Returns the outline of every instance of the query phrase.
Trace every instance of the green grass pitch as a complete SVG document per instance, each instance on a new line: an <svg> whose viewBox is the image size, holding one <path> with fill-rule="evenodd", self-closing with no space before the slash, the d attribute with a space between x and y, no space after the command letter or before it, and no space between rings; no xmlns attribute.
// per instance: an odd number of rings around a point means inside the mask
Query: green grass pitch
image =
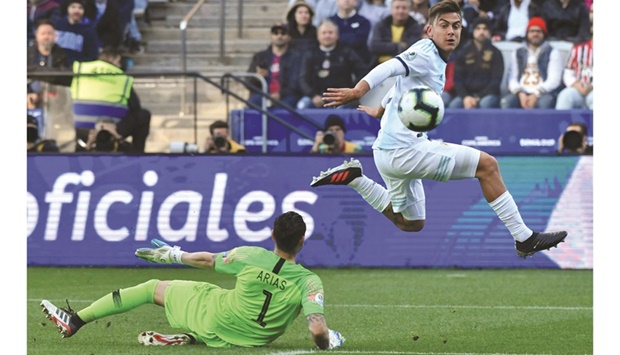
<svg viewBox="0 0 620 355"><path fill-rule="evenodd" d="M323 280L325 292L325 315L330 328L340 331L347 339L344 347L328 353L337 354L455 354L549 354L564 355L593 353L593 271L536 269L522 270L400 269L313 269ZM59 306L64 306L66 297L74 310L79 310L98 298L119 288L129 287L150 279L184 279L212 282L226 288L234 287L234 278L208 270L157 267L143 268L72 268L28 267L27 275L27 354L267 354L294 355L314 352L305 318L301 314L282 337L266 347L247 349L238 348L222 350L207 348L203 345L176 347L144 347L137 342L137 336L141 331L154 330L164 333L176 331L168 325L162 308L154 305L144 305L130 312L101 319L85 326L73 337L63 340L54 325L46 319L39 305L41 299L47 298Z"/></svg>

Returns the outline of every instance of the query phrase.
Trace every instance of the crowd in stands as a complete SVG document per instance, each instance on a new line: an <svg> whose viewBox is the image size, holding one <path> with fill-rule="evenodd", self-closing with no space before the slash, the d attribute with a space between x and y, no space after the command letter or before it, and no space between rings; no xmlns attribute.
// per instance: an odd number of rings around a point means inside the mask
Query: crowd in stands
<svg viewBox="0 0 620 355"><path fill-rule="evenodd" d="M442 95L446 106L452 108L592 108L592 0L456 0L462 7L463 23L461 43L450 59L446 73L446 86ZM290 0L283 22L277 25L284 38L279 39L288 43L285 54L273 49L257 54L248 71L262 76L266 79L271 97L284 99L287 105L301 109L322 107L321 94L328 87L346 87L357 81L376 65L402 52L418 40L426 36L425 29L429 8L439 0L390 0L386 1L366 0ZM505 57L499 44L511 42L516 46ZM269 57L264 67L257 67L256 57ZM257 105L262 98L254 94L252 98ZM267 106L276 106L272 101Z"/></svg>
<svg viewBox="0 0 620 355"><path fill-rule="evenodd" d="M40 76L27 82L27 110L40 110L44 95L53 95L56 86L70 87L76 135L76 151L110 151L130 153L144 153L146 139L149 133L150 111L143 108L132 84L134 78L124 73L123 55L126 51L135 54L141 52L141 37L135 21L134 12L135 7L144 9L148 4L148 0L29 0L27 4L28 37L27 56L27 67L29 72L64 72L71 75ZM94 73L118 74L110 77L80 75ZM132 140L126 141L129 136Z"/></svg>
<svg viewBox="0 0 620 355"><path fill-rule="evenodd" d="M447 108L550 108L563 109L580 108L593 109L593 43L592 39L593 5L591 0L457 0L462 9L463 23L461 43L450 59L446 72L446 85L442 94ZM426 35L425 31L429 8L439 0L290 0L280 22L274 23L269 32L270 42L266 48L254 54L247 71L262 76L267 84L267 108L274 108L281 104L293 109L323 108L322 93L329 87L350 87L375 66L399 54ZM28 33L28 71L67 71L76 73L76 64L101 60L102 51L140 53L142 39L133 11L147 8L148 0L27 0ZM66 78L41 78L28 82L28 109L37 108L41 99L42 83L71 86ZM259 81L248 80L250 94L248 101L251 108L261 107L263 102ZM506 57L501 50L501 43L511 43L518 46ZM138 139L138 151L144 148L144 136ZM571 45L563 53L557 43ZM114 65L122 74L126 68L120 63ZM119 139L131 136L131 132L124 132ZM348 107L357 107L357 103L350 103Z"/></svg>

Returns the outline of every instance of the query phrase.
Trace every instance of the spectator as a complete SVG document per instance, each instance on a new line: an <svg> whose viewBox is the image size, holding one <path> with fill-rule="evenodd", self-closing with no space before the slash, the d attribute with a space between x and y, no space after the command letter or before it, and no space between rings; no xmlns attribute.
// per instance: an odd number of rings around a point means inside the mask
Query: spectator
<svg viewBox="0 0 620 355"><path fill-rule="evenodd" d="M441 94L442 100L445 107L448 107L453 98L455 94L454 72L455 62L455 51L450 57L446 66L446 80L444 90Z"/></svg>
<svg viewBox="0 0 620 355"><path fill-rule="evenodd" d="M27 22L28 34L27 38L29 42L30 41L34 40L35 36L34 32L36 24L42 19L55 20L60 17L59 2L52 0L29 0L27 6L27 14L28 24Z"/></svg>
<svg viewBox="0 0 620 355"><path fill-rule="evenodd" d="M233 140L230 136L229 125L225 121L217 120L211 124L209 128L210 134L205 143L205 153L210 154L216 154L229 153L233 154L246 153L246 148L242 145Z"/></svg>
<svg viewBox="0 0 620 355"><path fill-rule="evenodd" d="M411 7L410 16L414 18L423 28L427 24L428 20L430 5L429 0L411 0Z"/></svg>
<svg viewBox="0 0 620 355"><path fill-rule="evenodd" d="M345 140L346 127L344 122L340 116L331 114L327 118L324 127L324 131L317 131L315 137L314 143L311 149L311 153L334 154L352 154L361 152L362 148L357 144Z"/></svg>
<svg viewBox="0 0 620 355"><path fill-rule="evenodd" d="M27 153L50 152L59 152L59 149L57 145L55 140L47 139L41 139L39 133L39 126L38 121L35 117L31 115L27 115Z"/></svg>
<svg viewBox="0 0 620 355"><path fill-rule="evenodd" d="M293 47L300 53L311 48L317 44L317 37L316 26L312 23L314 15L314 9L303 0L298 0L288 9L286 17L289 33L291 37L291 47Z"/></svg>
<svg viewBox="0 0 620 355"><path fill-rule="evenodd" d="M376 25L378 23L390 15L390 5L384 0L360 0L358 13L362 16L366 18L370 21L371 27L370 34L372 31Z"/></svg>
<svg viewBox="0 0 620 355"><path fill-rule="evenodd" d="M533 17L540 17L541 13L537 4L530 0L511 0L500 6L494 19L493 28L493 41L508 41L521 42L525 41L527 26L529 20Z"/></svg>
<svg viewBox="0 0 620 355"><path fill-rule="evenodd" d="M299 72L298 68L300 56L296 50L290 47L291 36L289 34L289 29L287 25L281 22L277 22L271 28L271 43L268 48L262 51L255 53L248 69L248 72L257 74L265 78L268 88L268 92L270 96L287 104L294 107L301 97L301 93L299 87ZM252 92L248 100L252 103L260 107L262 106L262 100L263 96L258 93ZM248 81L255 87L260 88L260 84L254 77Z"/></svg>
<svg viewBox="0 0 620 355"><path fill-rule="evenodd" d="M548 28L548 40L553 41L566 41L578 44L587 41L590 37L590 27L589 12L585 4L584 0L548 0L543 3L541 10L542 16L546 23Z"/></svg>
<svg viewBox="0 0 620 355"><path fill-rule="evenodd" d="M136 12L140 13L147 25L150 25L150 11L148 5L148 0L135 0L133 9L130 13L129 23L126 27L126 32L125 41L129 51L132 54L139 54L144 52L144 48L142 44L142 36L136 17Z"/></svg>
<svg viewBox="0 0 620 355"><path fill-rule="evenodd" d="M492 45L490 38L491 21L483 17L478 17L472 22L473 36L472 41L466 44L459 52L455 62L454 70L455 96L450 103L449 108L499 108L500 88L504 70L504 64L501 51Z"/></svg>
<svg viewBox="0 0 620 355"><path fill-rule="evenodd" d="M99 41L98 42L98 46L99 50L105 47L109 47L120 48L123 42L124 34L124 27L122 27L119 6L120 2L117 0L95 0L96 10L97 8L96 17L94 20L94 25L96 29ZM132 4L133 0L126 2Z"/></svg>
<svg viewBox="0 0 620 355"><path fill-rule="evenodd" d="M337 13L338 9L337 0L315 0L316 5L312 7L315 9L315 15L313 19L313 24L318 28L319 24L324 20L329 18Z"/></svg>
<svg viewBox="0 0 620 355"><path fill-rule="evenodd" d="M586 108L592 110L593 108L593 36L587 41L573 46L563 73L563 82L566 87L558 95L555 109L581 109ZM591 19L590 33L593 34L593 22ZM592 14L593 10L592 5L589 12Z"/></svg>
<svg viewBox="0 0 620 355"><path fill-rule="evenodd" d="M303 54L301 63L300 86L303 96L297 104L297 109L316 108L323 108L322 94L327 88L334 87L352 85L367 72L367 66L351 48L340 44L338 38L338 26L329 19L322 21L317 30L317 35L319 46ZM357 102L346 105L350 108L357 108Z"/></svg>
<svg viewBox="0 0 620 355"><path fill-rule="evenodd" d="M35 32L35 38L34 42L30 43L27 49L27 70L30 72L53 71L65 71L69 72L70 68L67 57L63 49L55 43L56 33L52 21L48 19L42 19L37 22ZM43 81L51 84L69 86L71 82L71 77L61 77L57 76L48 78L37 78L27 84L27 109L34 109L39 107L44 89Z"/></svg>
<svg viewBox="0 0 620 355"><path fill-rule="evenodd" d="M85 8L86 0L67 0L62 4L66 6L61 8L61 14L67 14L54 21L54 26L57 31L57 44L65 50L71 66L75 61L82 62L96 60L98 56L98 36L91 20L85 16Z"/></svg>
<svg viewBox="0 0 620 355"><path fill-rule="evenodd" d="M329 18L333 22L337 25L339 34L338 44L349 47L355 51L360 59L366 62L367 66L371 64L371 56L368 46L368 42L370 37L371 25L370 21L366 18L360 15L356 9L357 5L357 0L336 0L338 7L337 13Z"/></svg>
<svg viewBox="0 0 620 355"><path fill-rule="evenodd" d="M372 33L370 44L370 50L375 59L373 62L373 66L384 62L399 54L408 48L414 43L422 38L423 27L409 15L410 11L410 0L392 0L390 11L390 15L375 26Z"/></svg>
<svg viewBox="0 0 620 355"><path fill-rule="evenodd" d="M558 154L577 155L593 155L593 146L587 144L588 136L588 130L584 123L570 123L565 132L558 138Z"/></svg>
<svg viewBox="0 0 620 355"><path fill-rule="evenodd" d="M546 22L541 17L533 17L528 23L525 43L512 54L509 71L508 94L501 99L501 108L522 108L526 109L537 108L554 108L557 94L562 88L561 84L563 67L562 58L558 50L553 48L545 39L547 32Z"/></svg>
<svg viewBox="0 0 620 355"><path fill-rule="evenodd" d="M73 101L73 109L77 142L76 151L86 151L88 138L99 121L111 119L116 125L116 130L119 134L119 138L125 139L131 136L132 140L131 153L144 153L146 141L150 131L151 112L142 107L138 96L133 87L133 77L125 74L121 68L122 53L118 48L107 47L102 50L98 60L86 62L74 62L73 67L74 76L71 86L71 94ZM107 73L102 75L79 75L82 74L96 74L98 73Z"/></svg>
<svg viewBox="0 0 620 355"><path fill-rule="evenodd" d="M243 353L244 348L265 346L282 336L301 312L306 317L308 329L315 346L321 349L334 349L346 342L340 333L328 328L324 314L324 292L321 278L297 262L297 255L303 247L306 224L299 212L289 211L275 217L271 238L275 245L272 250L256 246L242 246L216 253L207 251L187 252L177 246L173 247L160 240L151 239L152 248L139 248L134 252L135 256L151 263L183 265L236 277L235 289L225 289L210 283L185 280L167 280L151 279L135 286L118 288L78 311L72 310L67 301L67 309L59 308L47 300L42 300L41 305L49 320L53 322L63 336L67 338L73 336L85 325L110 316L127 312L146 304L153 304L163 307L169 326L183 333L175 335L165 335L150 331L142 332L137 338L141 344L159 346L202 344L206 349L187 349L185 353L210 352L209 348L239 348L234 352ZM85 334L86 341L90 334Z"/></svg>

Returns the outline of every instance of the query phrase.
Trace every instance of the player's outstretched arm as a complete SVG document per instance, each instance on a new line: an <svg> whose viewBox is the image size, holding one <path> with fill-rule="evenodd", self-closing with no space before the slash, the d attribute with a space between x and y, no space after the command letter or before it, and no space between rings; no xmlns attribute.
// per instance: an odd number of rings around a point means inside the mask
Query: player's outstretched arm
<svg viewBox="0 0 620 355"><path fill-rule="evenodd" d="M178 245L173 247L162 241L154 238L151 243L155 248L140 248L135 251L135 256L152 263L169 264L183 264L198 268L213 268L215 260L215 254L206 251L193 253L182 251Z"/></svg>
<svg viewBox="0 0 620 355"><path fill-rule="evenodd" d="M327 88L327 91L323 93L322 99L324 103L325 101L324 107L337 107L352 101L358 100L367 93L370 89L369 84L364 80L360 80L354 88Z"/></svg>

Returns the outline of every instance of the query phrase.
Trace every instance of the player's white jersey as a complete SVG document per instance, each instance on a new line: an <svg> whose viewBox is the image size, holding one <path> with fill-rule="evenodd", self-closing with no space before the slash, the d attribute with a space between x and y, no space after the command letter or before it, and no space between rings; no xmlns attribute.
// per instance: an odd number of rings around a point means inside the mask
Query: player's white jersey
<svg viewBox="0 0 620 355"><path fill-rule="evenodd" d="M372 148L391 149L410 146L418 140L417 134L404 126L397 115L398 102L404 92L412 87L422 85L428 86L441 95L445 85L445 72L447 64L440 56L437 47L431 39L421 39L392 60L399 60L403 67L404 74L397 76L395 83L391 90L387 93L382 102L385 111L381 119L381 128Z"/></svg>

